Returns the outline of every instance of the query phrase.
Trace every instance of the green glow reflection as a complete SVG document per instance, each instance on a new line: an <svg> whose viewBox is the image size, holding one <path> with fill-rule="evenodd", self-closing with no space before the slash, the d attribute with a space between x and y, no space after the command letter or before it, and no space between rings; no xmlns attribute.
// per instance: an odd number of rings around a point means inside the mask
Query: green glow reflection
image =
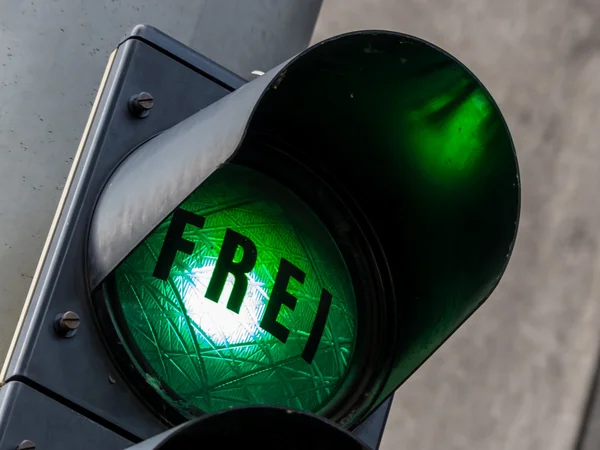
<svg viewBox="0 0 600 450"><path fill-rule="evenodd" d="M457 72L455 66L436 70L421 77L410 80L413 85L410 94L400 102L411 108L400 112L396 142L404 142L411 168L438 185L453 185L460 180L468 177L486 163L485 153L502 125L497 119L497 113L486 92L470 75L464 72Z"/></svg>
<svg viewBox="0 0 600 450"><path fill-rule="evenodd" d="M486 137L490 131L487 127L483 127L485 120L491 112L491 107L482 96L482 92L472 92L463 101L451 108L442 121L437 117L444 108L450 106L451 99L445 96L436 98L422 109L409 114L407 118L413 131L410 135L410 143L420 156L418 160L424 170L439 178L461 175L466 171L476 168L486 143Z"/></svg>
<svg viewBox="0 0 600 450"><path fill-rule="evenodd" d="M173 405L183 411L191 406L209 412L241 404L275 404L311 411L322 409L336 392L346 374L353 352L356 335L356 311L351 279L338 248L324 226L307 206L280 185L258 173L238 166L228 165L216 172L181 205L181 209L206 218L202 228L186 224L182 238L195 244L191 255L178 250L166 281L153 276L173 215L163 222L115 271L116 289L123 320L130 336L128 349L151 384ZM256 245L256 263L247 276L247 288L239 314L227 308L236 281L233 274L228 275L218 302L205 298L228 228L248 238ZM304 283L290 277L286 291L298 299L294 309L282 304L276 321L290 331L285 343L266 330L262 320L271 299L282 257L306 274ZM324 330L311 363L302 358L313 329L324 288L330 293L332 299ZM245 256L243 248L238 247L232 262L241 262Z"/></svg>

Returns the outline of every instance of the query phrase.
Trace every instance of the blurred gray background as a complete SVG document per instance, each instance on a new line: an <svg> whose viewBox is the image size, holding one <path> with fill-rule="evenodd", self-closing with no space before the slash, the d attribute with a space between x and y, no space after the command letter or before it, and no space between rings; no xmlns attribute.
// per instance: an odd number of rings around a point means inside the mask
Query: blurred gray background
<svg viewBox="0 0 600 450"><path fill-rule="evenodd" d="M561 450L574 448L600 343L600 145L600 0L324 0L313 41L354 29L374 28L395 30L425 38L453 54L475 72L497 100L512 132L519 159L522 182L522 211L518 240L509 268L499 287L485 305L397 392L383 442L382 449L460 449Z"/></svg>
<svg viewBox="0 0 600 450"><path fill-rule="evenodd" d="M325 0L312 41L316 41L341 32L369 28L397 30L429 40L458 57L482 80L499 104L511 129L519 157L523 189L520 233L508 271L495 294L396 394L382 449L452 449L569 450L574 448L587 400L600 343L600 151L597 143L600 132L600 0ZM248 0L85 0L36 0L24 2L0 0L0 295L0 356L5 354L108 55L123 34L137 23L150 23L209 56L224 51L218 46L238 44L209 39L231 15L226 10L217 21L210 10L247 8L246 20L227 25L252 31L254 18L263 13ZM253 61L216 60L234 70ZM310 0L271 0L272 4ZM295 17L281 19L284 28ZM273 36L254 33L264 39L277 39Z"/></svg>

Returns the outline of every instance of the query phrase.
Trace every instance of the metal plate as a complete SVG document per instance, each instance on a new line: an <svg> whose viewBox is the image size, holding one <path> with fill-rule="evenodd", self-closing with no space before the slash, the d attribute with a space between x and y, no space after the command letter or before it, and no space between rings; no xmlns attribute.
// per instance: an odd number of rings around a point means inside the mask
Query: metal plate
<svg viewBox="0 0 600 450"><path fill-rule="evenodd" d="M393 395L386 400L361 424L354 430L354 434L371 449L376 450L379 448L393 399Z"/></svg>
<svg viewBox="0 0 600 450"><path fill-rule="evenodd" d="M0 391L0 402L1 406L0 415L0 449L14 449L24 440L30 440L40 449L75 449L98 450L122 450L133 443L64 405L20 382L11 382Z"/></svg>
<svg viewBox="0 0 600 450"><path fill-rule="evenodd" d="M128 388L106 350L94 321L85 274L86 247L89 222L98 196L111 173L121 160L135 147L157 133L168 128L239 87L244 81L221 68L161 33L142 27L119 47L85 145L82 150L62 212L57 224L37 282L33 289L30 304L5 377L9 385L12 379L28 379L67 402L77 411L132 439L144 439L167 429ZM56 314L68 310L76 311L81 316L81 325L75 337L68 339L57 338L53 329L53 320ZM145 90L154 95L156 105L147 118L137 120L129 114L127 104L130 96ZM153 35L168 49L163 51L155 44L150 45ZM229 80L215 83L216 76Z"/></svg>

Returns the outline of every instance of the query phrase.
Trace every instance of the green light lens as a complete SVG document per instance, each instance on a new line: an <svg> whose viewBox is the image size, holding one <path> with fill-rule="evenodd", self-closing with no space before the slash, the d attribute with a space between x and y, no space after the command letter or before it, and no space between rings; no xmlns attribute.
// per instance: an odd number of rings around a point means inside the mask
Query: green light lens
<svg viewBox="0 0 600 450"><path fill-rule="evenodd" d="M114 311L120 319L125 343L134 361L145 377L166 400L183 413L193 407L208 412L243 404L273 404L311 411L322 409L336 392L347 373L356 339L356 307L351 278L338 248L325 227L308 207L287 189L258 172L228 164L217 171L150 235L115 271L117 306Z"/></svg>

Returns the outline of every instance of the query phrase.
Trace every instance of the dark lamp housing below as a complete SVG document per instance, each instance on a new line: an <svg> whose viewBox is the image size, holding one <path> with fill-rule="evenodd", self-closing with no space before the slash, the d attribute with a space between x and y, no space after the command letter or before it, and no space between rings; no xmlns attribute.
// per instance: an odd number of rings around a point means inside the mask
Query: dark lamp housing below
<svg viewBox="0 0 600 450"><path fill-rule="evenodd" d="M204 416L184 424L170 431L130 448L129 450L177 450L186 449L190 450L210 448L242 448L266 450L298 450L302 449L319 450L368 450L366 446L349 433L332 422L315 415L295 410L275 407L258 406L256 407L239 407Z"/></svg>

